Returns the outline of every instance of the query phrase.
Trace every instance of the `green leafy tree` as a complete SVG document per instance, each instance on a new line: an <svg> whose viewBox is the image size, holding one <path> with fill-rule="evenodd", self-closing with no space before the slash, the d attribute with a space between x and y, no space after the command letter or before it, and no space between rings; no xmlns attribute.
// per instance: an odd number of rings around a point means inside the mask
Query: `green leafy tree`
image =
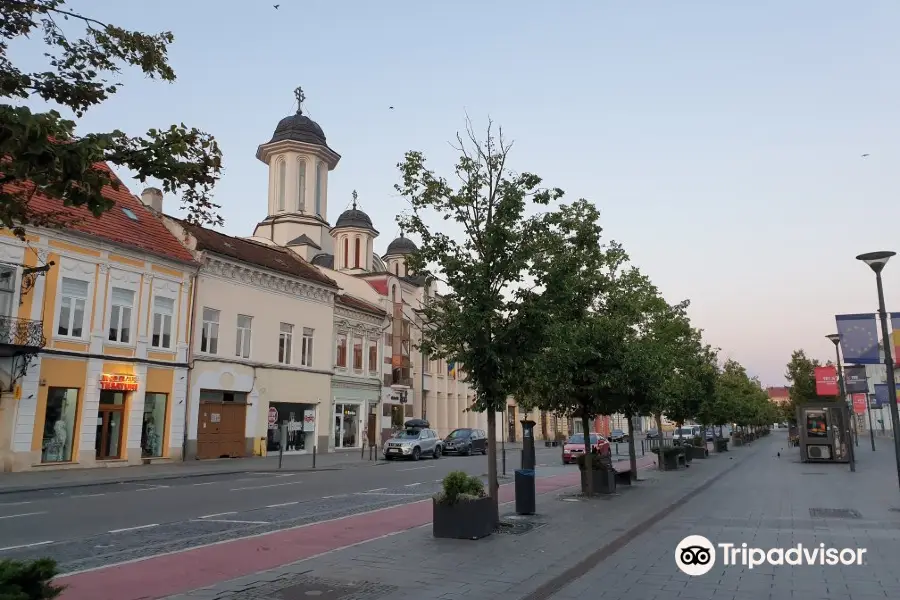
<svg viewBox="0 0 900 600"><path fill-rule="evenodd" d="M818 359L810 358L802 348L792 352L791 358L786 367L785 377L790 386L789 396L791 401L785 404L781 410L783 415L792 423L796 423L796 406L809 402L830 401L837 401L837 396L820 396L816 394L815 368L823 365ZM833 365L832 361L826 361L825 366Z"/></svg>
<svg viewBox="0 0 900 600"><path fill-rule="evenodd" d="M170 32L148 34L128 30L66 8L65 0L2 0L0 8L0 98L7 99L0 107L0 223L22 237L26 225L61 227L74 223L62 207L85 207L97 217L114 206L102 193L104 186L119 187L119 180L100 164L105 163L129 168L142 183L151 177L160 181L165 192L180 192L189 221L204 224L222 224L210 195L221 171L221 153L213 137L183 124L149 130L144 137L132 137L119 130L107 132L75 132L76 122L54 109L36 113L20 102L36 97L70 112L77 120L107 100L122 87L115 79L125 66L140 69L146 77L171 82L176 76L168 62L167 51L174 38ZM10 41L42 36L49 68L30 73L17 67L7 55ZM31 201L36 193L62 201L58 210L35 210ZM65 27L82 29L82 37L69 37Z"/></svg>
<svg viewBox="0 0 900 600"><path fill-rule="evenodd" d="M528 173L511 173L507 164L510 147L500 132L496 138L489 124L486 139L479 141L468 123L466 140L457 135L460 157L454 173L461 183L456 188L427 168L422 152L409 151L400 165L401 181L395 188L411 202L411 212L398 218L402 228L422 239L418 251L407 259L412 272L427 274L446 285L446 293L428 299L421 311L425 324L420 347L428 355L463 364L466 379L476 392L473 410L487 413L489 494L494 500L494 519L499 522L499 507L497 502L496 413L502 411L530 356L543 344L544 321L540 314L537 291L525 284L542 281L545 275L538 271L544 262L539 255L544 225L541 217L527 215L529 205L546 206L562 196L562 190L542 188L540 176ZM462 235L449 234L425 224L429 215L460 225Z"/></svg>

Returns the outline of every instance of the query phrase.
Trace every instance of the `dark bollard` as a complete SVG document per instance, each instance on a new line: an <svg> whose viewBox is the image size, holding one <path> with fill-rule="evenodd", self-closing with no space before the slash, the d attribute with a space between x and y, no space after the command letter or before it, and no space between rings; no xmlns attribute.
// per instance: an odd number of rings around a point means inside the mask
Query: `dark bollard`
<svg viewBox="0 0 900 600"><path fill-rule="evenodd" d="M506 451L505 447L503 447L501 453L502 471L502 475L505 476L506 474Z"/></svg>
<svg viewBox="0 0 900 600"><path fill-rule="evenodd" d="M535 464L536 460L534 444L533 429L535 422L524 418L522 424L523 435L522 468L515 471L515 501L517 514L524 515L533 515L536 511Z"/></svg>
<svg viewBox="0 0 900 600"><path fill-rule="evenodd" d="M364 460L365 458L365 445L361 446L361 460Z"/></svg>
<svg viewBox="0 0 900 600"><path fill-rule="evenodd" d="M282 468L284 451L284 448L286 444L287 436L287 423L283 423L281 427L281 434L279 442L279 462L278 466L279 470Z"/></svg>
<svg viewBox="0 0 900 600"><path fill-rule="evenodd" d="M316 468L316 462L317 446L315 445L313 446L312 463L312 468Z"/></svg>

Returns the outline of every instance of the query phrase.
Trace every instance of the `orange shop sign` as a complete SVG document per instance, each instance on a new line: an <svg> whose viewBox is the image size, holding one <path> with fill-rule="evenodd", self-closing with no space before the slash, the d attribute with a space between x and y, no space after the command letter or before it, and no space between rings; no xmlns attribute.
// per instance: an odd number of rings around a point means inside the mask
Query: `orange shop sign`
<svg viewBox="0 0 900 600"><path fill-rule="evenodd" d="M126 374L111 374L105 373L101 375L100 384L100 390L128 391L136 391L138 388L138 381L137 376Z"/></svg>

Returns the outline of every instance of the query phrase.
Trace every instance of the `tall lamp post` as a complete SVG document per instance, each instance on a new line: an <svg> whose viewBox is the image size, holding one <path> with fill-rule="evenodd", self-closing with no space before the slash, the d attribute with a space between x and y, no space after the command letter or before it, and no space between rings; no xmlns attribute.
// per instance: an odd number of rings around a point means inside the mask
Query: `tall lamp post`
<svg viewBox="0 0 900 600"><path fill-rule="evenodd" d="M846 409L847 405L847 398L840 353L840 343L841 335L836 333L827 335L826 338L834 343L836 354L836 364L839 380L839 392L841 401ZM851 472L855 472L854 435L853 429L849 427L850 423L848 422L847 432L850 438L848 442L850 457L850 468ZM848 419L852 417L852 413L848 413Z"/></svg>
<svg viewBox="0 0 900 600"><path fill-rule="evenodd" d="M893 437L898 478L898 485L900 485L900 413L898 413L896 385L894 377L894 366L890 341L881 272L891 257L897 254L892 251L878 251L859 255L855 258L868 264L875 273L879 306L879 312L882 335L884 356L884 362L886 369Z"/></svg>

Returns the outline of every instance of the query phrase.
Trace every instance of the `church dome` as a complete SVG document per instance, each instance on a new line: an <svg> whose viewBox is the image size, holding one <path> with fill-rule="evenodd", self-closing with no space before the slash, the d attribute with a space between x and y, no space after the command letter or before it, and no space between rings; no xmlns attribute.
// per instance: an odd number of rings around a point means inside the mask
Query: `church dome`
<svg viewBox="0 0 900 600"><path fill-rule="evenodd" d="M278 124L269 143L284 141L294 141L327 147L326 137L321 127L313 120L298 111L296 114L283 118Z"/></svg>
<svg viewBox="0 0 900 600"><path fill-rule="evenodd" d="M351 208L343 212L338 218L334 227L334 228L349 227L353 227L374 230L373 224L371 218L363 211L355 208Z"/></svg>
<svg viewBox="0 0 900 600"><path fill-rule="evenodd" d="M414 253L418 251L417 245L411 240L407 238L401 233L400 237L393 240L388 246L385 255L386 256L394 254L405 255Z"/></svg>

